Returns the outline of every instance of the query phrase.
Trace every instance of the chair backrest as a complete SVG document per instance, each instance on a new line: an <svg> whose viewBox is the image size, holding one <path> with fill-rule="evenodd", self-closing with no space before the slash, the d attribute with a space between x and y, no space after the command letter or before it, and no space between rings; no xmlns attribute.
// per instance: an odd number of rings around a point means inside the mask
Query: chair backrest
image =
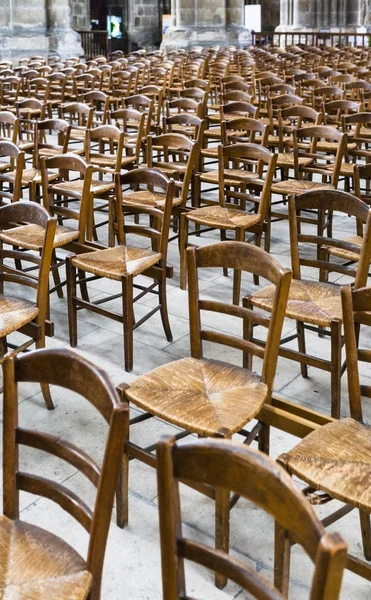
<svg viewBox="0 0 371 600"><path fill-rule="evenodd" d="M224 241L199 248L187 248L188 275L189 281L189 297L191 352L193 358L203 358L203 341L214 342L241 350L245 359L248 355L260 357L263 361L261 375L262 380L268 387L267 398L272 390L276 368L280 338L291 279L291 270L282 268L276 260L266 252L257 246L241 242ZM198 268L228 268L241 271L262 277L274 285L276 289L272 312L269 318L260 312L244 306L237 306L230 303L205 300L200 299L198 284ZM209 330L201 323L201 310L231 315L239 318L244 322L243 339L234 335ZM250 332L255 322L268 329L267 341L265 349L250 340Z"/></svg>
<svg viewBox="0 0 371 600"><path fill-rule="evenodd" d="M126 234L132 234L142 236L151 240L155 251L161 253L161 263L164 268L166 265L169 231L171 215L175 190L174 180L168 178L160 172L149 168L139 168L131 170L124 174L116 173L115 178L116 204L117 226L117 235L119 244L126 244ZM125 195L123 192L123 186L129 186L139 191L144 186L151 191L158 190L164 194L164 202L161 208L151 206L145 203L141 204L139 199L134 206L132 202L128 204L128 212L136 214L147 214L150 218L149 226L146 222L132 224L126 223L124 218L125 206Z"/></svg>
<svg viewBox="0 0 371 600"><path fill-rule="evenodd" d="M186 164L184 174L182 178L181 193L182 200L181 205L186 206L188 191L192 176L199 157L200 147L199 143L190 139L185 135L174 133L168 133L157 136L147 136L147 166L150 168L161 168L162 164L169 165L170 158L174 161L174 165L177 165L177 159L181 159Z"/></svg>
<svg viewBox="0 0 371 600"><path fill-rule="evenodd" d="M371 363L371 350L359 347L360 333L360 325L371 326L371 287L365 287L353 290L350 286L342 286L341 291L346 356L348 391L351 417L361 422L363 421L362 401L361 400L362 396L369 398L371 397L371 385L360 384L359 362Z"/></svg>
<svg viewBox="0 0 371 600"><path fill-rule="evenodd" d="M260 144L264 147L267 146L269 130L268 125L257 119L246 117L237 117L226 121L222 121L221 126L221 140L223 145L227 145L235 143L249 143Z"/></svg>
<svg viewBox="0 0 371 600"><path fill-rule="evenodd" d="M35 121L35 128L34 137L35 143L33 155L33 164L34 168L39 168L39 161L42 154L48 154L48 151L52 151L61 154L68 152L69 138L70 140L71 125L66 121L62 119L48 119L44 120L39 120ZM52 132L57 134L57 143L53 143L45 140L45 132L51 133ZM53 136L53 142L55 139Z"/></svg>
<svg viewBox="0 0 371 600"><path fill-rule="evenodd" d="M271 194L271 186L275 171L277 159L277 155L260 145L247 143L238 143L225 146L219 146L218 151L219 204L224 207L227 198L230 203L233 199L238 201L241 209L245 210L246 201L253 203L253 210L259 214L263 220L266 218L269 206ZM229 190L226 185L225 180L236 180L236 182L241 182L241 178L240 174L251 171L251 176L248 180L244 179L244 185L248 188L246 192ZM225 170L229 168L230 162L237 173L233 173L229 170L225 174Z"/></svg>
<svg viewBox="0 0 371 600"><path fill-rule="evenodd" d="M87 104L80 102L71 102L58 107L58 114L59 118L67 120L74 128L82 127L85 128L91 128L93 119L94 108Z"/></svg>
<svg viewBox="0 0 371 600"><path fill-rule="evenodd" d="M222 104L220 114L221 112L221 120L223 120L226 114L235 114L236 117L241 116L251 117L253 118L257 116L258 112L258 108L249 102L233 101L223 105Z"/></svg>
<svg viewBox="0 0 371 600"><path fill-rule="evenodd" d="M347 150L347 136L339 131L334 127L322 125L316 125L293 130L293 138L294 168L296 179L302 179L303 173L310 172L320 172L325 175L326 168L330 166L331 170L326 172L335 188L338 182L342 160ZM299 158L310 158L311 162L308 166L300 164ZM318 149L318 143L322 141L328 143L326 150Z"/></svg>
<svg viewBox="0 0 371 600"><path fill-rule="evenodd" d="M228 440L205 439L179 444L174 437L166 436L159 441L156 448L163 590L163 600L180 600L187 597L184 565L184 561L188 560L225 576L247 591L249 596L261 600L283 600L284 596L272 584L253 568L231 556L188 538L182 534L181 509L179 482L186 480L195 484L201 483L228 490L246 498L272 516L280 528L290 533L293 539L300 544L315 566L310 595L311 600L338 600L347 556L347 546L338 533L328 533L301 492L283 468L261 452Z"/></svg>
<svg viewBox="0 0 371 600"><path fill-rule="evenodd" d="M91 185L94 167L88 164L80 157L75 154L62 154L57 156L49 158L41 157L40 164L43 198L44 205L50 214L58 217L59 221L72 219L78 221L79 241L82 244L85 240L88 215L92 204ZM82 191L80 185L75 192L73 182L72 180L64 189L59 189L53 192L53 187L57 182L61 183L69 181L69 175L70 171L78 173L83 182ZM58 179L49 184L48 175L50 171L58 173ZM79 209L76 210L70 207L68 200L76 201L76 199L80 201ZM63 197L63 203L59 198Z"/></svg>
<svg viewBox="0 0 371 600"><path fill-rule="evenodd" d="M1 141L5 140L10 141L16 144L18 139L20 123L18 118L14 114L9 111L0 111L0 131Z"/></svg>
<svg viewBox="0 0 371 600"><path fill-rule="evenodd" d="M44 230L44 236L43 243L40 249L40 257L28 252L22 252L14 248L9 249L7 245L0 247L0 286L3 293L5 282L27 287L36 290L36 304L39 309L37 321L43 327L48 310L49 274L52 256L54 238L56 226L56 218L50 216L46 210L34 202L18 201L0 208L0 231L15 227L16 223L36 225ZM21 271L3 262L8 259L20 260L38 265L38 272L37 276L25 271Z"/></svg>
<svg viewBox="0 0 371 600"><path fill-rule="evenodd" d="M93 576L91 599L99 600L103 564L115 490L128 424L128 406L121 401L112 383L104 371L67 349L55 349L51 350L40 350L15 357L11 355L4 361L4 475L4 514L11 519L19 519L19 491L24 491L53 500L79 522L90 534L87 560L87 568ZM56 385L81 395L96 408L109 425L101 468L82 448L44 432L25 429L18 426L18 382L34 382ZM98 489L93 510L89 508L81 498L63 485L35 474L26 473L19 469L18 446L31 447L51 454L67 462L86 476L89 481Z"/></svg>
<svg viewBox="0 0 371 600"><path fill-rule="evenodd" d="M25 153L19 149L17 145L9 141L0 141L0 158L7 159L4 161L0 159L0 165L4 162L9 167L5 170L11 171L15 171L14 177L13 190L4 189L1 185L0 192L0 198L10 200L11 202L15 202L19 200L21 196L22 182L22 173L25 166ZM0 181L1 179L1 172L0 174ZM6 179L6 172L5 177Z"/></svg>
<svg viewBox="0 0 371 600"><path fill-rule="evenodd" d="M289 211L290 245L293 276L296 280L301 278L301 267L311 267L319 270L319 277L320 281L327 281L330 271L355 278L355 288L362 287L366 285L371 255L371 211L366 203L351 194L337 190L312 190L289 198ZM335 211L353 217L355 226L364 225L363 242L361 246L355 244L343 238L344 232L341 238L335 237L334 224L332 228L331 236L324 234L325 215L330 213L330 219ZM330 247L352 253L359 258L356 270L353 263L340 262L336 259L331 260L332 255L328 251ZM301 231L302 211L314 211L318 217L312 221L314 231L308 231L309 218L304 219L307 226L305 233ZM315 247L311 257L308 253L308 248L311 243Z"/></svg>
<svg viewBox="0 0 371 600"><path fill-rule="evenodd" d="M109 172L120 172L122 163L123 149L125 134L117 127L110 125L102 125L92 129L88 129L86 133L84 146L85 150L85 159L88 164L90 164L93 157L97 159L101 158L102 160L108 156L110 158L115 159L115 164L111 169L107 166L104 168ZM96 151L95 147L98 143L98 148Z"/></svg>

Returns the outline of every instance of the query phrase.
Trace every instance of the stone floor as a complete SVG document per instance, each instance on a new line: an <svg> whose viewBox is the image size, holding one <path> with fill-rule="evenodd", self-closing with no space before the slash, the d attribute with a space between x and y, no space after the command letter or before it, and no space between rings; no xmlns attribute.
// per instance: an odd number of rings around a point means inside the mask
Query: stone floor
<svg viewBox="0 0 371 600"><path fill-rule="evenodd" d="M159 600L161 596L161 581L156 476L153 470L137 461L130 464L130 523L126 530L116 528L114 512L105 563L102 599L109 600L125 598L139 600ZM114 383L127 382L157 366L189 355L187 292L179 290L178 250L174 241L169 248L169 264L174 265L174 278L168 281L168 302L174 341L169 344L163 334L160 320L157 314L134 333L134 370L130 375L124 371L121 325L84 310L78 313L78 353L107 370ZM31 384L21 388L20 421L26 427L43 429L81 444L99 459L106 427L102 419L80 398L58 388L52 390L56 407L54 411L46 411L38 386ZM273 556L273 521L247 501L241 500L231 514L231 553L254 567L268 578L272 578ZM280 358L274 390L284 397L328 414L330 403L329 374L310 368L307 380L301 377L298 364ZM87 538L86 533L69 517L47 500L23 494L21 519L44 525L74 544L77 549L84 553ZM181 490L185 533L196 540L213 544L214 514L212 501L185 487ZM78 490L88 500L93 494L92 486L75 469L34 451L27 450L20 455L25 467ZM214 587L212 574L190 564L187 568L188 596L218 600L250 597L231 582L222 592ZM300 600L308 597L312 567L300 548L294 547L292 559L290 598ZM231 298L231 276L225 277L217 269L201 273L200 291L210 298ZM69 347L66 300L53 297L51 302L52 318L55 323L55 337L48 340L48 347ZM272 224L272 253L283 266L290 266L290 257L287 220ZM156 419L136 426L131 435L133 441L145 445L155 442L163 433L175 431L175 428ZM333 528L342 532L354 554L361 556L361 544L357 512L352 512ZM371 590L370 584L350 573L346 573L341 598L356 600L370 598ZM295 444L295 438L280 431L272 431L272 456L275 457ZM205 355L240 364L240 357L236 351L205 344ZM239 333L238 325L233 317L225 318L213 315L206 323L215 329ZM328 341L308 333L308 350L328 358L330 347ZM91 285L91 294L98 298L116 290L117 283L101 280ZM350 218L337 216L335 226L344 233L350 228ZM137 307L136 316L140 318L154 301L144 297ZM218 239L216 233L209 233L195 240L202 245ZM348 415L346 380L344 375L342 414ZM247 276L243 278L243 294L256 290ZM317 510L321 516L330 512L336 506L335 502ZM285 333L294 330L293 321L285 321ZM365 406L366 418L371 419L371 406ZM306 269L303 276L314 277L315 273ZM120 311L120 303L116 300L111 303Z"/></svg>

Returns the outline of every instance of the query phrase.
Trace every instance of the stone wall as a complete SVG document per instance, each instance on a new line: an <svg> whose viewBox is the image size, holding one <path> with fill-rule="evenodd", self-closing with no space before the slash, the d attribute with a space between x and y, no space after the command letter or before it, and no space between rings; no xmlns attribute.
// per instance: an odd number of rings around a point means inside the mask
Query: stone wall
<svg viewBox="0 0 371 600"><path fill-rule="evenodd" d="M89 0L70 0L69 2L71 14L71 24L74 29L90 29L90 4Z"/></svg>

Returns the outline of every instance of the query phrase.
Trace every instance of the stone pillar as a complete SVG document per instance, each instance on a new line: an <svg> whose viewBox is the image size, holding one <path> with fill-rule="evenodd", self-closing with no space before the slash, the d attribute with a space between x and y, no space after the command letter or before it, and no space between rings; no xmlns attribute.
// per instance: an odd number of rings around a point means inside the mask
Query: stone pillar
<svg viewBox="0 0 371 600"><path fill-rule="evenodd" d="M175 6L172 12L174 20L174 25L168 29L161 46L165 50L170 50L181 47L188 48L193 46L230 45L243 46L251 42L251 34L244 26L244 0L175 0Z"/></svg>
<svg viewBox="0 0 371 600"><path fill-rule="evenodd" d="M361 4L356 0L281 0L281 10L280 25L275 29L278 31L315 31L319 29L325 29L335 32L361 32L360 28L363 24L361 16L362 11L361 6L371 2L370 0L361 0ZM364 13L369 12L364 9Z"/></svg>
<svg viewBox="0 0 371 600"><path fill-rule="evenodd" d="M47 0L46 7L47 32L49 39L49 48L50 52L55 52L63 59L73 56L80 56L84 54L80 41L80 36L71 27L71 12L69 0Z"/></svg>

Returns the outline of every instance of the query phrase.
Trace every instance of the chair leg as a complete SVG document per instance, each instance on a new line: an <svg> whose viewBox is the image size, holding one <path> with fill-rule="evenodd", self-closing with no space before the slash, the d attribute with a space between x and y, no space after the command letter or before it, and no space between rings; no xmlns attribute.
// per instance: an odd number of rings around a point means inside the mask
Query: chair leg
<svg viewBox="0 0 371 600"><path fill-rule="evenodd" d="M162 279L159 282L159 294L160 310L161 318L166 338L168 342L172 342L173 340L169 319L167 305L166 279L166 266L165 266Z"/></svg>
<svg viewBox="0 0 371 600"><path fill-rule="evenodd" d="M48 410L53 410L55 407L51 396L49 384L41 383L40 385L45 404ZM43 328L42 335L40 340L39 340L35 343L36 349L41 349L45 348L45 330L43 326Z"/></svg>
<svg viewBox="0 0 371 600"><path fill-rule="evenodd" d="M297 326L298 346L299 352L303 354L306 354L305 334L304 326L305 325L301 322L297 322ZM306 364L300 362L301 374L303 378L307 378L308 376L308 368Z"/></svg>
<svg viewBox="0 0 371 600"><path fill-rule="evenodd" d="M233 304L238 305L240 301L241 279L241 269L235 269L233 275ZM236 241L244 241L245 237L245 231L241 228L237 228L235 235Z"/></svg>
<svg viewBox="0 0 371 600"><path fill-rule="evenodd" d="M129 511L128 501L129 489L129 459L126 444L125 447L116 488L116 522L118 527L123 528L128 525ZM127 436L127 442L129 439L129 430Z"/></svg>
<svg viewBox="0 0 371 600"><path fill-rule="evenodd" d="M54 282L54 284L57 288L57 294L59 298L63 298L63 291L62 287L58 287L61 285L61 280L59 275L59 271L57 259L55 250L53 250L51 264L51 269Z"/></svg>
<svg viewBox="0 0 371 600"><path fill-rule="evenodd" d="M134 321L133 306L133 279L132 275L127 277L123 277L122 282L122 292L123 314L123 323L124 345L124 355L125 371L130 372L133 367L133 325Z"/></svg>
<svg viewBox="0 0 371 600"><path fill-rule="evenodd" d="M215 548L228 554L229 550L229 532L230 510L230 494L229 490L219 488L215 488ZM216 573L215 578L215 584L219 589L223 589L227 583L228 579L223 575Z"/></svg>
<svg viewBox="0 0 371 600"><path fill-rule="evenodd" d="M285 599L288 595L289 582L291 546L289 538L286 531L275 521L275 534L274 557L274 585L282 594Z"/></svg>
<svg viewBox="0 0 371 600"><path fill-rule="evenodd" d="M70 343L71 347L77 347L77 313L76 304L74 299L76 296L76 269L72 266L70 258L67 258L66 263L67 289L67 301L68 313L69 335Z"/></svg>
<svg viewBox="0 0 371 600"><path fill-rule="evenodd" d="M366 560L371 560L371 536L370 519L370 515L365 512L360 510L359 512L361 529L364 556Z"/></svg>
<svg viewBox="0 0 371 600"><path fill-rule="evenodd" d="M188 221L184 212L180 217L179 245L180 259L180 289L185 290L187 286L187 274L186 255L186 251L188 240Z"/></svg>
<svg viewBox="0 0 371 600"><path fill-rule="evenodd" d="M341 335L341 324L337 322L331 322L331 417L338 419L340 418L341 381L341 348L342 344Z"/></svg>
<svg viewBox="0 0 371 600"><path fill-rule="evenodd" d="M220 232L220 240L222 241L226 241L227 237L226 235L226 231L221 229ZM224 267L223 270L223 275L224 277L228 277L228 268Z"/></svg>

